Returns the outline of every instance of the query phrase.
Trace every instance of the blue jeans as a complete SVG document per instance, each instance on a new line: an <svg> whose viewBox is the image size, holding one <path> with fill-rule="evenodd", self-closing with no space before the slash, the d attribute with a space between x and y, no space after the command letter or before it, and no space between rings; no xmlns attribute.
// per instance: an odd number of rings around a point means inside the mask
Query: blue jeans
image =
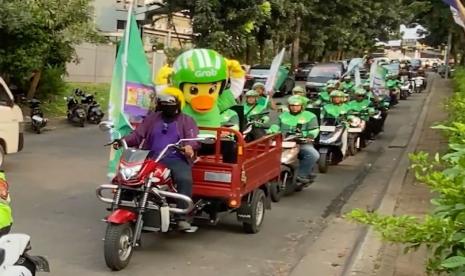
<svg viewBox="0 0 465 276"><path fill-rule="evenodd" d="M192 186L193 184L192 169L191 165L186 161L181 159L173 158L165 158L160 161L164 165L171 171L171 175L177 188L178 193L191 197L192 197ZM181 208L186 208L184 202L180 201L179 204Z"/></svg>
<svg viewBox="0 0 465 276"><path fill-rule="evenodd" d="M314 165L315 165L318 160L320 156L318 151L314 148L312 144L302 144L304 145L300 145L300 149L298 157L300 162L299 161L298 176L303 177L307 177L312 173Z"/></svg>

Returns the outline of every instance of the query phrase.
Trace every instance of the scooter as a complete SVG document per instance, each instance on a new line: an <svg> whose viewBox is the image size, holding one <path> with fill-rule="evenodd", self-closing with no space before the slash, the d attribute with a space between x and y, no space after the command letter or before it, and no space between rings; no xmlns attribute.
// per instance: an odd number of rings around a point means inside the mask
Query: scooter
<svg viewBox="0 0 465 276"><path fill-rule="evenodd" d="M30 256L27 252L31 249L29 236L25 234L8 234L0 237L0 275L9 276L35 276L36 272L50 272L49 264L46 258L41 256Z"/></svg>
<svg viewBox="0 0 465 276"><path fill-rule="evenodd" d="M28 101L30 110L31 123L31 127L33 131L39 134L41 133L41 129L45 127L48 121L48 119L44 118L44 115L40 105L41 104L40 100L36 99L32 99Z"/></svg>
<svg viewBox="0 0 465 276"><path fill-rule="evenodd" d="M348 139L347 144L348 154L352 156L354 156L365 144L364 137L363 139L362 134L365 130L366 124L366 122L359 117L360 113L352 112L350 117L348 121L349 126L348 131Z"/></svg>
<svg viewBox="0 0 465 276"><path fill-rule="evenodd" d="M150 155L151 151L128 148L126 143L122 140L124 150L121 157L116 176L112 179L112 184L104 184L99 186L96 191L98 199L105 203L111 204L111 212L105 219L107 226L104 242L104 255L107 266L111 269L116 271L124 269L128 265L135 248L139 247L141 243L141 231L166 233L175 229L179 220L179 216L197 212L202 206L200 201L195 204L191 198L176 192L176 185L171 178L170 170L159 162L166 154L175 151L182 151L182 144L189 141L206 142L214 138L193 138L191 139L181 139L177 143L167 145L154 160ZM115 132L111 123L103 122L99 124L100 130ZM114 193L109 198L103 195L104 191L110 191ZM192 227L188 231L195 232L196 228ZM178 206L182 202L184 207Z"/></svg>
<svg viewBox="0 0 465 276"><path fill-rule="evenodd" d="M318 163L319 173L327 173L329 165L335 165L341 162L345 157L347 153L348 141L348 131L346 125L339 120L333 119L323 118L320 128L319 144L318 145L320 156Z"/></svg>
<svg viewBox="0 0 465 276"><path fill-rule="evenodd" d="M69 122L75 124L80 125L78 126L83 127L85 126L86 116L86 110L84 106L77 100L75 96L69 96L64 98L66 100L67 104L67 117Z"/></svg>
<svg viewBox="0 0 465 276"><path fill-rule="evenodd" d="M101 121L104 115L104 113L101 108L97 101L95 99L95 95L91 94L86 94L82 97L81 101L81 105L82 104L86 107L87 113L87 121L93 124L99 124Z"/></svg>
<svg viewBox="0 0 465 276"><path fill-rule="evenodd" d="M425 78L421 76L418 76L414 78L415 84L415 92L417 93L421 93L424 88L425 90L426 86L426 80Z"/></svg>
<svg viewBox="0 0 465 276"><path fill-rule="evenodd" d="M405 100L410 96L411 92L411 86L409 82L407 81L405 81L401 83L400 90L400 98L401 100Z"/></svg>

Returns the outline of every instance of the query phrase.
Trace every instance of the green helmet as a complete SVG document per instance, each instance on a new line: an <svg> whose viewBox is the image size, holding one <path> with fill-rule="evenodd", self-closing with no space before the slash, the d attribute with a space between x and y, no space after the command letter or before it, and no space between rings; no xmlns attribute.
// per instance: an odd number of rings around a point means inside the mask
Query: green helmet
<svg viewBox="0 0 465 276"><path fill-rule="evenodd" d="M330 93L330 97L346 97L347 95L343 92L339 90L335 90Z"/></svg>
<svg viewBox="0 0 465 276"><path fill-rule="evenodd" d="M182 83L211 83L221 81L225 81L228 77L228 72L225 58L214 50L206 49L192 49L183 53L177 57L173 65L172 83L179 88Z"/></svg>
<svg viewBox="0 0 465 276"><path fill-rule="evenodd" d="M302 106L304 105L304 101L302 97L302 96L295 95L288 98L288 105L302 105Z"/></svg>
<svg viewBox="0 0 465 276"><path fill-rule="evenodd" d="M306 92L304 88L301 86L296 86L292 89L292 93L294 94L299 93L304 93Z"/></svg>
<svg viewBox="0 0 465 276"><path fill-rule="evenodd" d="M260 82L257 82L253 84L252 89L255 90L255 89L260 87L265 88L265 84L264 84Z"/></svg>
<svg viewBox="0 0 465 276"><path fill-rule="evenodd" d="M366 94L366 90L362 88L357 88L354 93L356 95L361 96L365 96Z"/></svg>
<svg viewBox="0 0 465 276"><path fill-rule="evenodd" d="M259 95L259 93L254 90L248 90L245 95L247 97L258 97Z"/></svg>

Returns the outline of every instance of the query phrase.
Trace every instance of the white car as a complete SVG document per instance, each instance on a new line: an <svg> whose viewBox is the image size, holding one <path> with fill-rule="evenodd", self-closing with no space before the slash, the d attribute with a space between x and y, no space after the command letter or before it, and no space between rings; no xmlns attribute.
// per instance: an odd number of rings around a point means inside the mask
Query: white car
<svg viewBox="0 0 465 276"><path fill-rule="evenodd" d="M19 106L14 103L14 99L12 94L4 80L0 76L0 168L2 168L5 159L5 155L8 154L15 153L22 150L24 142L23 125L23 115Z"/></svg>

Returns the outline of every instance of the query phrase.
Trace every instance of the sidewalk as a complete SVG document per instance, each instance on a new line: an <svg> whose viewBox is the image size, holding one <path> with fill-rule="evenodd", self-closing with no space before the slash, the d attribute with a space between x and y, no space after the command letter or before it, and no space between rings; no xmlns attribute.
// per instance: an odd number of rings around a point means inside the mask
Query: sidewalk
<svg viewBox="0 0 465 276"><path fill-rule="evenodd" d="M419 142L416 147L416 151L424 151L433 155L437 152L444 153L447 149L447 139L438 131L430 128L437 123L447 119L447 114L444 110L444 104L446 100L452 93L451 82L441 79L437 79L433 88L438 90L432 96L429 109L423 127ZM420 251L404 254L402 246L396 245L385 245L380 254L380 259L379 270L373 271L372 275L395 276L415 276L426 275L424 271L425 267L426 253L426 249L421 247ZM407 214L421 217L429 211L430 205L431 193L427 187L416 181L413 174L409 172L406 177L396 206L395 213L399 215Z"/></svg>

